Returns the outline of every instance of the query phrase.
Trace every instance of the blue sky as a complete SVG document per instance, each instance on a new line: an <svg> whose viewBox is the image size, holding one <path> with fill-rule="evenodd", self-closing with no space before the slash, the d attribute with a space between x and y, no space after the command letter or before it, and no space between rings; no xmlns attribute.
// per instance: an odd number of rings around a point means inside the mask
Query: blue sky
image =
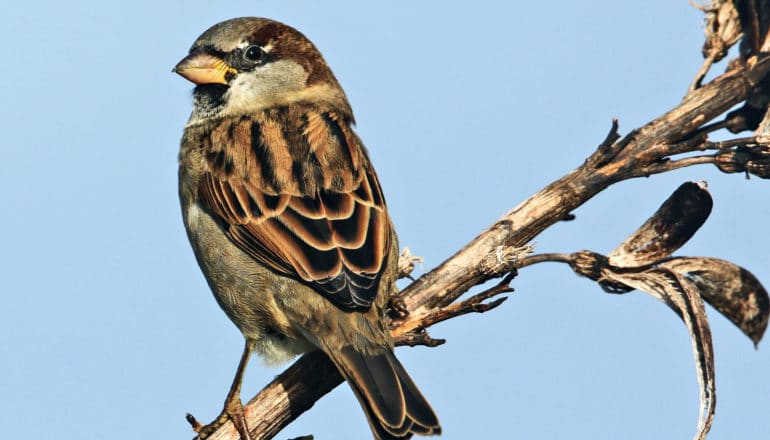
<svg viewBox="0 0 770 440"><path fill-rule="evenodd" d="M200 33L222 19L251 15L275 18L299 29L318 45L346 91L383 185L402 245L425 258L425 271L440 263L509 209L581 163L605 135L614 116L624 133L667 111L680 100L701 61L702 15L684 1L657 0L645 2L404 2L399 6L351 4L337 1L134 2L125 5L102 2L12 2L5 6L0 49L4 62L0 112L0 192L4 206L0 224L2 291L0 298L0 412L4 438L67 439L190 438L192 434L183 417L188 410L204 421L218 414L240 354L243 339L215 303L195 263L182 226L176 193L176 156L181 132L190 110L190 84L170 71ZM611 296L562 265L544 264L522 270L510 300L489 315L460 317L432 328L431 334L449 341L439 348L400 348L397 353L441 417L445 438L608 439L690 439L697 421L698 391L688 334L678 318L661 303L639 292ZM770 215L766 182L700 167L615 185L576 211L577 221L555 225L536 239L539 252L610 251L640 224L685 180L707 180L716 205L707 224L678 254L719 257L742 265L770 284L766 220ZM767 379L770 351L764 342L757 352L739 331L709 308L715 347L718 402L711 438L758 438L770 432L770 383ZM277 437L289 438L312 433L317 439L368 438L364 416L348 387L339 387ZM246 375L244 394L255 393L279 371L255 361Z"/></svg>

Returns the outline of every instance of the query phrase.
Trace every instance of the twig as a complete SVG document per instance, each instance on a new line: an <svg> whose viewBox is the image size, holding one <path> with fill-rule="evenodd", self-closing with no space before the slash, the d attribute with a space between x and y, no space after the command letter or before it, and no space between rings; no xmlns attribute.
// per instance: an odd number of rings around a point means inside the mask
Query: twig
<svg viewBox="0 0 770 440"><path fill-rule="evenodd" d="M422 264L424 260L422 257L412 255L410 250L408 247L404 247L398 261L398 279L408 278L414 281L414 279L411 275L415 268L416 263Z"/></svg>
<svg viewBox="0 0 770 440"><path fill-rule="evenodd" d="M523 268L528 266L545 262L560 262L570 264L572 260L572 254L556 253L544 253L542 254L537 254L529 256L522 260L519 267Z"/></svg>
<svg viewBox="0 0 770 440"><path fill-rule="evenodd" d="M395 327L415 327L419 329L423 329L443 321L459 316L470 313L483 313L493 309L502 304L508 297L502 297L488 303L483 302L500 294L512 292L514 289L509 286L511 280L515 277L517 272L515 270L505 277L498 283L494 286L478 294L472 296L465 300L435 310L416 319L408 318L402 323Z"/></svg>
<svg viewBox="0 0 770 440"><path fill-rule="evenodd" d="M435 339L430 337L427 331L421 330L423 331L415 331L403 333L395 339L395 344L398 346L404 346L404 345L412 347L420 345L431 347L435 347L443 344L447 341L443 339Z"/></svg>

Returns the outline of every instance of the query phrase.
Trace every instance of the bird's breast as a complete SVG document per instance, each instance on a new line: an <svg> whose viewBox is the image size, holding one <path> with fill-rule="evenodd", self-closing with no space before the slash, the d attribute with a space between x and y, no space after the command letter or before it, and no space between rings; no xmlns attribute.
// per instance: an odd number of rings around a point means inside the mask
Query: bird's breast
<svg viewBox="0 0 770 440"><path fill-rule="evenodd" d="M183 209L184 221L193 250L197 260L217 302L231 320L247 338L256 341L256 349L268 363L282 363L301 353L313 348L296 332L275 300L276 295L290 295L292 287L289 281L254 262L252 258L245 254L228 239L214 219L197 203L191 203Z"/></svg>

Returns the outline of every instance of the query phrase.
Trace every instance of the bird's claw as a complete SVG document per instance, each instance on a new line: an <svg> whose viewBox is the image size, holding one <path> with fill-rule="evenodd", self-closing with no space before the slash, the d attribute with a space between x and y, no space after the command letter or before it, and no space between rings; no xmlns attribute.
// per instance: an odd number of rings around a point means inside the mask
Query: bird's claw
<svg viewBox="0 0 770 440"><path fill-rule="evenodd" d="M393 319L404 319L409 315L409 311L404 300L400 295L400 292L394 292L389 296L387 304L387 308L390 314Z"/></svg>
<svg viewBox="0 0 770 440"><path fill-rule="evenodd" d="M239 433L241 440L251 440L251 436L247 427L242 404L239 400L234 400L226 403L225 407L219 415L210 423L206 425L202 425L195 417L188 413L186 416L187 421L191 424L194 431L198 434L193 440L205 440L215 432L230 419Z"/></svg>

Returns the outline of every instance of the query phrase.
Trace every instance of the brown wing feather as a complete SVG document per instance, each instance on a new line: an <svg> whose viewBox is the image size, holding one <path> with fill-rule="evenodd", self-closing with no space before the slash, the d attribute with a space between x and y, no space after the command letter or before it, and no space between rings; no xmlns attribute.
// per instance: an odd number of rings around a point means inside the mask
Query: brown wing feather
<svg viewBox="0 0 770 440"><path fill-rule="evenodd" d="M391 232L384 199L375 173L359 140L352 131L348 120L338 113L314 108L285 108L266 111L256 116L224 121L212 131L211 140L203 145L206 168L198 190L201 202L217 216L230 239L253 258L275 271L310 284L341 308L347 310L364 310L369 308L376 295L380 276L386 260Z"/></svg>

